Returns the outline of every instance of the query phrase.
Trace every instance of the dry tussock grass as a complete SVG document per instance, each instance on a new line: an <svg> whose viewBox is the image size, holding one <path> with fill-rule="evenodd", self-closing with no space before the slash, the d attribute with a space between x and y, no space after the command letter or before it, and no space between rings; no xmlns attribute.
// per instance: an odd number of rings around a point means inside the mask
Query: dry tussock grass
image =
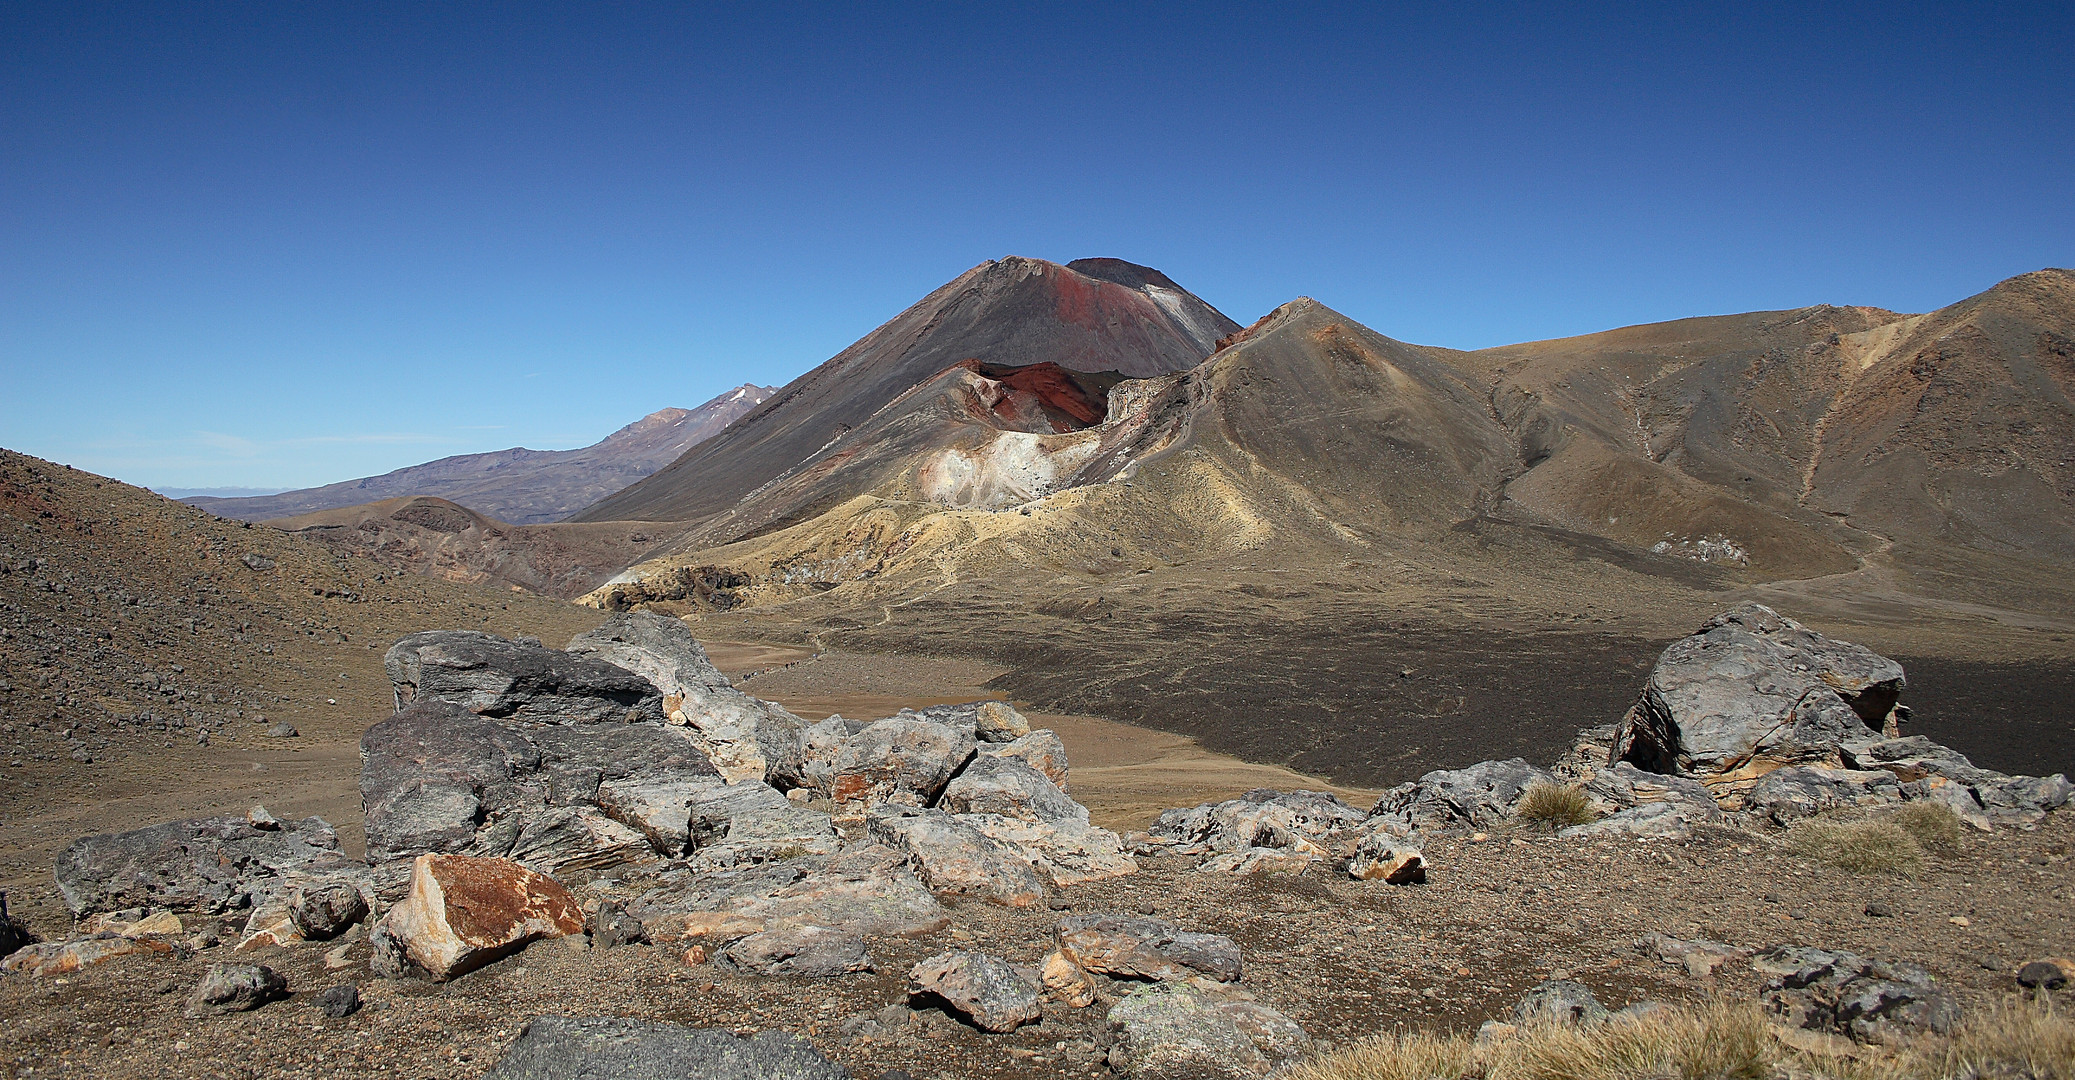
<svg viewBox="0 0 2075 1080"><path fill-rule="evenodd" d="M2046 1005L2014 999L1978 1012L1950 1039L1931 1038L1899 1050L1853 1047L1835 1054L1791 1048L1779 1041L1756 1002L1712 1002L1690 1009L1665 1008L1633 1020L1619 1020L1583 1030L1536 1026L1482 1047L1468 1037L1415 1033L1380 1036L1305 1064L1287 1074L1290 1080L1761 1080L1774 1077L1852 1080L2075 1080L2075 1024Z"/></svg>
<svg viewBox="0 0 2075 1080"><path fill-rule="evenodd" d="M1529 786L1524 792L1514 812L1517 817L1527 822L1546 825L1553 829L1589 823L1596 817L1581 785L1556 785L1538 781Z"/></svg>
<svg viewBox="0 0 2075 1080"><path fill-rule="evenodd" d="M1908 803L1885 816L1925 848L1948 849L1957 847L1962 833L1963 821L1951 808L1939 803L1919 801Z"/></svg>
<svg viewBox="0 0 2075 1080"><path fill-rule="evenodd" d="M1912 874L1920 869L1924 860L1924 849L1909 832L1892 820L1865 819L1850 821L1809 820L1798 823L1789 830L1786 843L1796 853L1853 873L1889 873Z"/></svg>

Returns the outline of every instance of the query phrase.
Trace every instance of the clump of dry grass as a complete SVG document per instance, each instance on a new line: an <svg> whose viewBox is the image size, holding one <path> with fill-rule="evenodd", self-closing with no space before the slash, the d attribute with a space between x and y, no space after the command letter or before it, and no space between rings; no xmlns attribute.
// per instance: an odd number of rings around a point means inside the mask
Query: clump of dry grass
<svg viewBox="0 0 2075 1080"><path fill-rule="evenodd" d="M1923 849L1911 834L1893 821L1868 819L1841 822L1810 820L1798 823L1789 830L1787 841L1790 848L1798 854L1853 873L1890 873L1913 874L1921 868L1924 858Z"/></svg>
<svg viewBox="0 0 2075 1080"><path fill-rule="evenodd" d="M1950 849L1958 845L1964 822L1951 808L1941 803L1918 801L1907 803L1885 816L1926 848Z"/></svg>
<svg viewBox="0 0 2075 1080"><path fill-rule="evenodd" d="M1291 1080L1659 1080L1762 1080L1773 1075L1778 1049L1768 1032L1766 1019L1755 1003L1728 1004L1715 1002L1690 1010L1663 1008L1640 1017L1580 1028L1533 1026L1483 1046L1464 1036L1444 1037L1421 1033L1382 1036L1307 1063L1289 1074Z"/></svg>
<svg viewBox="0 0 2075 1080"><path fill-rule="evenodd" d="M1553 829L1589 823L1597 818L1581 785L1560 785L1538 782L1529 786L1524 792L1514 811L1516 817L1532 823L1546 825Z"/></svg>
<svg viewBox="0 0 2075 1080"><path fill-rule="evenodd" d="M1380 1036L1305 1063L1288 1074L1289 1080L1758 1080L1778 1076L1866 1080L2075 1080L2075 1024L2047 1004L2014 999L1976 1011L1951 1038L1928 1037L1910 1046L1892 1050L1844 1045L1839 1052L1792 1048L1780 1041L1757 1003L1715 1001L1691 1008L1661 1008L1641 1016L1583 1028L1531 1027L1483 1046L1464 1035L1439 1036L1422 1032Z"/></svg>

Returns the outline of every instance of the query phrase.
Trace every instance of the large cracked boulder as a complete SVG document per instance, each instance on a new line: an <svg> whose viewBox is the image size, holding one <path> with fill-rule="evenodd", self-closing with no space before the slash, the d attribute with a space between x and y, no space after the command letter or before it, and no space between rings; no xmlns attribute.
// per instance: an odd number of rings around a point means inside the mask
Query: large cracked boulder
<svg viewBox="0 0 2075 1080"><path fill-rule="evenodd" d="M1497 825L1509 819L1526 790L1536 784L1556 784L1555 774L1518 758L1501 761L1485 761L1457 770L1438 770L1384 792L1369 813L1370 818L1389 818L1421 829L1479 828Z"/></svg>
<svg viewBox="0 0 2075 1080"><path fill-rule="evenodd" d="M1838 764L1841 744L1876 738L1906 684L1901 666L1863 647L1826 637L1759 604L1748 603L1709 619L1695 634L1671 643L1661 655L1640 696L1616 728L1611 756L1657 773L1756 776L1784 765Z"/></svg>
<svg viewBox="0 0 2075 1080"><path fill-rule="evenodd" d="M682 729L652 723L563 725L527 723L478 715L450 702L431 698L372 726L363 737L361 786L370 863L387 863L430 852L514 859L547 871L601 867L680 854L691 833L690 805L697 794L722 782L704 754Z"/></svg>
<svg viewBox="0 0 2075 1080"><path fill-rule="evenodd" d="M972 733L953 726L924 720L895 717L874 722L843 739L827 762L809 762L805 769L810 782L836 804L840 811L854 815L885 804L915 807L934 806L948 783L974 757L976 741Z"/></svg>
<svg viewBox="0 0 2075 1080"><path fill-rule="evenodd" d="M1109 1058L1114 1070L1135 1080L1258 1080L1308 1056L1312 1040L1293 1020L1236 988L1198 982L1157 983L1134 991L1110 1010L1106 1018L1115 1039Z"/></svg>
<svg viewBox="0 0 2075 1080"><path fill-rule="evenodd" d="M847 1080L850 1072L824 1057L804 1040L787 1032L769 1031L745 1038L724 1029L704 1029L624 1018L571 1018L549 1016L535 1019L485 1076L486 1080L687 1080Z"/></svg>
<svg viewBox="0 0 2075 1080"><path fill-rule="evenodd" d="M915 998L937 998L985 1032L1004 1033L1042 1018L1039 989L1003 960L975 952L954 950L931 957L916 964L909 975L908 993Z"/></svg>
<svg viewBox="0 0 2075 1080"><path fill-rule="evenodd" d="M1760 991L1767 1010L1791 1026L1840 1034L1865 1043L1898 1044L1925 1033L1948 1034L1958 1025L1962 1013L1956 1000L1921 966L1872 960L1852 953L1783 945L1753 957L1752 968L1770 977Z"/></svg>
<svg viewBox="0 0 2075 1080"><path fill-rule="evenodd" d="M291 873L348 865L335 830L319 817L263 829L243 816L171 822L127 832L90 836L74 841L57 858L54 870L59 890L75 918L136 907L218 914L251 906L277 892Z"/></svg>
<svg viewBox="0 0 2075 1080"><path fill-rule="evenodd" d="M1011 907L1030 907L1048 895L1048 880L1012 847L996 840L967 818L938 810L891 805L874 807L866 818L868 833L875 842L904 852L921 880L935 893L976 896Z"/></svg>
<svg viewBox="0 0 2075 1080"><path fill-rule="evenodd" d="M1055 785L1065 791L1068 783L1069 759L1063 742L1056 733L1048 729L1038 729L1012 741L1001 743L979 742L978 754L1014 758L1029 764L1043 774Z"/></svg>
<svg viewBox="0 0 2075 1080"><path fill-rule="evenodd" d="M757 780L789 787L799 783L806 723L779 705L739 691L713 664L684 621L644 611L615 614L598 627L574 637L567 647L570 654L611 664L645 677L663 696L662 707L670 722L693 728L720 774L731 782Z"/></svg>
<svg viewBox="0 0 2075 1080"><path fill-rule="evenodd" d="M545 723L660 722L665 719L661 692L644 676L600 660L549 648L529 639L514 641L478 631L435 630L410 634L394 644L384 658L393 685L397 709L431 699L445 700L482 715Z"/></svg>
<svg viewBox="0 0 2075 1080"><path fill-rule="evenodd" d="M956 814L992 814L1038 822L1088 822L1088 810L1061 791L1045 774L1018 757L976 755L968 766L945 787L938 806Z"/></svg>
<svg viewBox="0 0 2075 1080"><path fill-rule="evenodd" d="M447 980L514 953L536 940L584 933L586 924L577 900L555 880L507 860L424 854L413 862L408 894L370 930L371 964L377 974L393 977L416 971L435 981Z"/></svg>

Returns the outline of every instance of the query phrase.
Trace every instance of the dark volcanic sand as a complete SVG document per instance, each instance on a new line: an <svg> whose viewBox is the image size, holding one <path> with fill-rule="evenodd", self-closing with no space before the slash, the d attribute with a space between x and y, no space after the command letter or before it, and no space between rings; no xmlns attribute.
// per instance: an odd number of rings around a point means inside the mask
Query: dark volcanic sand
<svg viewBox="0 0 2075 1080"><path fill-rule="evenodd" d="M1634 699L1666 641L1571 629L1525 632L1407 622L1234 624L1210 612L1110 632L1107 641L1012 639L987 650L989 657L1016 668L989 685L1045 709L1102 716L1195 737L1212 750L1366 787L1389 786L1437 769L1517 756L1545 765L1570 745L1578 729L1616 721ZM1988 768L2034 776L2075 770L2075 668L2034 662L1999 664L1928 657L1901 657L1911 683L1903 699L1915 712L1909 731L1952 746Z"/></svg>
<svg viewBox="0 0 2075 1080"><path fill-rule="evenodd" d="M1996 663L1934 657L1896 656L1906 670L1909 686L1902 699L1913 711L1908 733L1921 734L1966 753L1978 766L2025 775L2075 774L2075 665L2036 662Z"/></svg>

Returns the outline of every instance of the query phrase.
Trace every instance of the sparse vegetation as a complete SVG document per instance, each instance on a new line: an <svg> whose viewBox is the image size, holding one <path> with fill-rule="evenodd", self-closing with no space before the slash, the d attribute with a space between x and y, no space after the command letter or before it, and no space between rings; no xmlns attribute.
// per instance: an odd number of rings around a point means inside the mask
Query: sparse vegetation
<svg viewBox="0 0 2075 1080"><path fill-rule="evenodd" d="M1952 809L1940 803L1916 801L1904 805L1886 816L1925 848L1946 849L1957 847L1964 822Z"/></svg>
<svg viewBox="0 0 2075 1080"><path fill-rule="evenodd" d="M1777 1076L1829 1077L1838 1080L1975 1080L2006 1077L2034 1080L2075 1080L2075 1024L2050 1006L2013 999L1978 1011L1951 1039L1930 1038L1892 1052L1857 1047L1847 1057L1789 1047L1776 1038L1757 1003L1710 1002L1691 1009L1664 1008L1640 1017L1587 1028L1532 1027L1482 1046L1466 1035L1440 1036L1418 1031L1381 1036L1315 1059L1289 1074L1292 1080L1639 1080L1675 1077L1684 1080L1749 1080Z"/></svg>
<svg viewBox="0 0 2075 1080"><path fill-rule="evenodd" d="M1526 789L1515 810L1515 815L1521 820L1555 829L1584 824L1595 820L1596 815L1581 785L1558 785L1546 783L1534 783Z"/></svg>
<svg viewBox="0 0 2075 1080"><path fill-rule="evenodd" d="M1912 874L1921 869L1924 859L1924 849L1911 834L1891 819L1864 819L1849 821L1808 820L1797 824L1788 832L1788 846L1798 854L1852 873L1889 873Z"/></svg>

